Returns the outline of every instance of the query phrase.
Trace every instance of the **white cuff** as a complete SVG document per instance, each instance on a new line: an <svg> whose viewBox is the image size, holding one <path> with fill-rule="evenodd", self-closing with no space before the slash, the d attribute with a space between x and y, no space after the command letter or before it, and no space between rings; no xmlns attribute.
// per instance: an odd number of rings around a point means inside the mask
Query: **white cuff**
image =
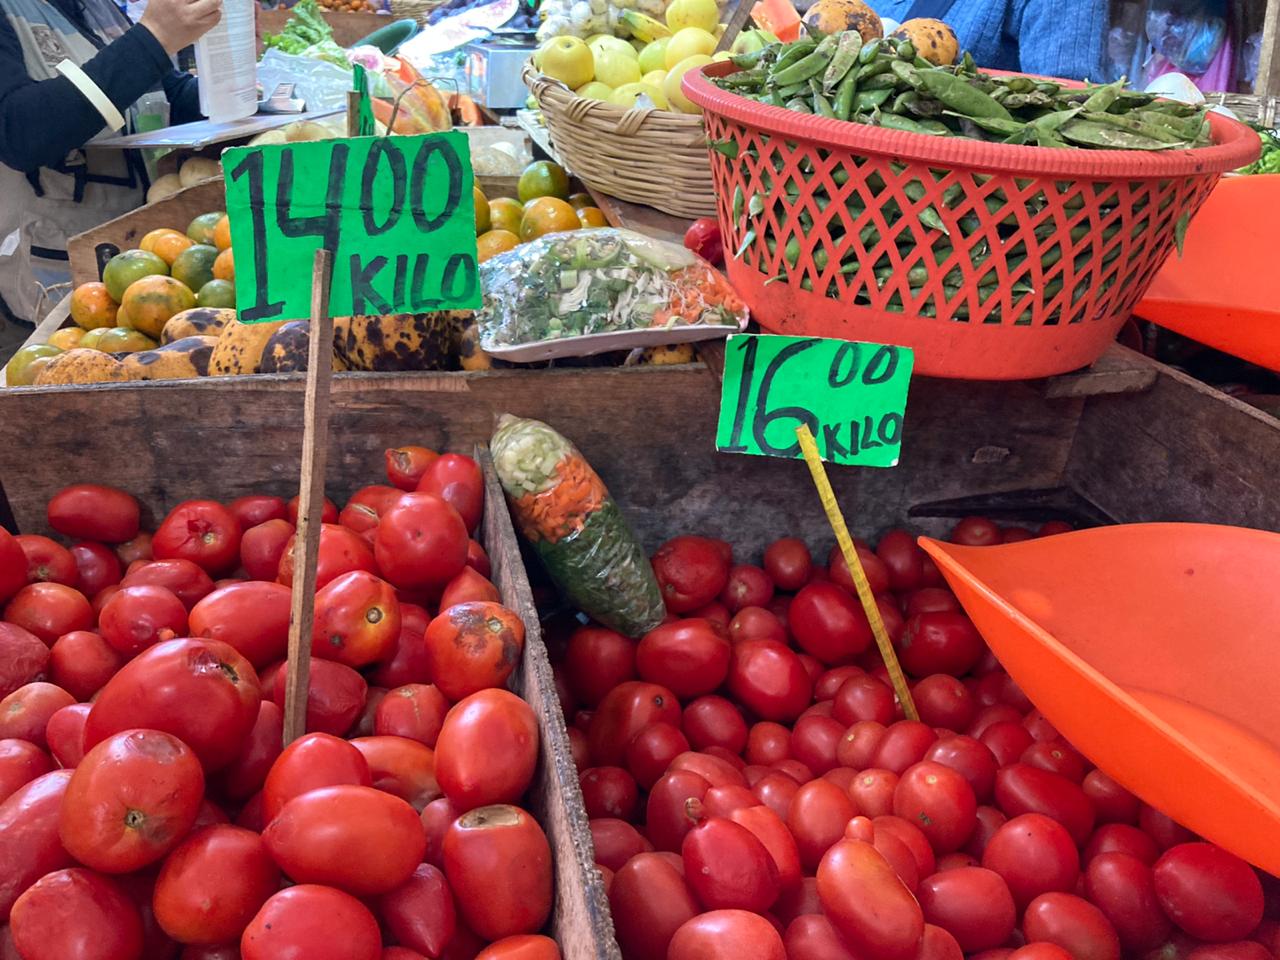
<svg viewBox="0 0 1280 960"><path fill-rule="evenodd" d="M125 127L125 119L106 95L80 67L69 59L65 59L56 66L58 72L72 82L101 115L110 129L116 131Z"/></svg>

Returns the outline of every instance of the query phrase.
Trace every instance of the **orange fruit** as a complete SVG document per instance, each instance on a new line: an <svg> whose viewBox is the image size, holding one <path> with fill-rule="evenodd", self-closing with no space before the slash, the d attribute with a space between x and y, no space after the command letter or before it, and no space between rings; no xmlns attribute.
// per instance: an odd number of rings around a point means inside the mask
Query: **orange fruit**
<svg viewBox="0 0 1280 960"><path fill-rule="evenodd" d="M167 320L181 311L193 308L196 304L195 294L185 284L171 276L153 275L141 278L130 285L125 293L122 305L127 313L133 328L152 338L158 338Z"/></svg>
<svg viewBox="0 0 1280 960"><path fill-rule="evenodd" d="M171 228L159 228L148 232L142 239L139 245L139 249L152 253L156 253L155 246L156 242L161 238L170 235L184 236L181 231Z"/></svg>
<svg viewBox="0 0 1280 960"><path fill-rule="evenodd" d="M526 205L520 226L520 238L526 241L552 233L579 229L582 225L574 208L566 201L551 197L541 197L531 201Z"/></svg>
<svg viewBox="0 0 1280 960"><path fill-rule="evenodd" d="M477 236L489 231L491 217L489 203L479 185L473 185L473 199L475 218L475 231Z"/></svg>
<svg viewBox="0 0 1280 960"><path fill-rule="evenodd" d="M194 244L179 255L172 264L170 272L171 276L185 284L192 292L197 291L214 278L212 271L213 265L220 253L211 245L203 244Z"/></svg>
<svg viewBox="0 0 1280 960"><path fill-rule="evenodd" d="M569 182L567 172L556 163L545 160L530 163L522 173L518 182L518 194L521 201L526 202L536 198L549 197L566 198L569 194Z"/></svg>
<svg viewBox="0 0 1280 960"><path fill-rule="evenodd" d="M516 234L504 229L488 230L477 239L478 261L482 263L492 257L513 249L521 243L520 239Z"/></svg>
<svg viewBox="0 0 1280 960"><path fill-rule="evenodd" d="M104 283L95 281L83 284L75 288L71 296L70 311L73 321L84 330L115 326L118 307L110 296Z"/></svg>
<svg viewBox="0 0 1280 960"><path fill-rule="evenodd" d="M588 193L581 192L572 194L568 197L568 201L576 210L595 205L595 199Z"/></svg>
<svg viewBox="0 0 1280 960"><path fill-rule="evenodd" d="M189 237L198 244L212 245L214 232L217 223L227 215L221 211L216 211L198 215L191 221L186 232Z"/></svg>
<svg viewBox="0 0 1280 960"><path fill-rule="evenodd" d="M583 228L600 227L605 227L609 226L607 219L601 210L594 206L588 206L577 209L577 216Z"/></svg>
<svg viewBox="0 0 1280 960"><path fill-rule="evenodd" d="M214 279L227 280L234 280L235 275L233 253L232 249L226 249L219 253L213 263L212 274Z"/></svg>
<svg viewBox="0 0 1280 960"><path fill-rule="evenodd" d="M176 259L186 250L196 244L189 237L176 232L168 233L156 238L150 250L172 267Z"/></svg>
<svg viewBox="0 0 1280 960"><path fill-rule="evenodd" d="M223 251L231 248L231 238L229 218L226 214L223 214L214 227L213 236L213 244L218 250Z"/></svg>
<svg viewBox="0 0 1280 960"><path fill-rule="evenodd" d="M518 200L508 197L500 197L489 200L490 220L490 230L504 230L518 235L524 208Z"/></svg>

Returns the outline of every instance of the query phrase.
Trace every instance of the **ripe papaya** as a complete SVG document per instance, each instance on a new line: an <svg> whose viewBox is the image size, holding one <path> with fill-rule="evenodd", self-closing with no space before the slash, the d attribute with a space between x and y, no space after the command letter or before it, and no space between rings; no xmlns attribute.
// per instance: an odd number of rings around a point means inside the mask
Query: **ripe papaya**
<svg viewBox="0 0 1280 960"><path fill-rule="evenodd" d="M209 376L222 376L258 373L264 347L275 331L289 321L278 321L246 324L236 318L227 323L218 337L218 342L213 351L209 366Z"/></svg>
<svg viewBox="0 0 1280 960"><path fill-rule="evenodd" d="M208 375L210 360L219 338L212 336L192 336L165 344L155 349L122 355L121 361L129 380L189 379Z"/></svg>
<svg viewBox="0 0 1280 960"><path fill-rule="evenodd" d="M362 315L335 318L335 348L349 369L364 371L407 371L457 369L462 331L473 318L472 311L442 311L432 313L376 315Z"/></svg>
<svg viewBox="0 0 1280 960"><path fill-rule="evenodd" d="M163 345L194 336L207 336L218 337L229 322L236 320L236 310L228 308L195 307L176 314L167 321L161 333L160 342Z"/></svg>
<svg viewBox="0 0 1280 960"><path fill-rule="evenodd" d="M310 322L306 320L294 320L286 323L273 333L263 350L258 373L284 373L305 371L308 366L308 359L310 332ZM335 351L332 355L332 370L337 371L345 370L346 366Z"/></svg>
<svg viewBox="0 0 1280 960"><path fill-rule="evenodd" d="M35 376L34 385L38 386L108 382L121 382L128 379L120 360L109 354L93 349L75 348L56 356Z"/></svg>

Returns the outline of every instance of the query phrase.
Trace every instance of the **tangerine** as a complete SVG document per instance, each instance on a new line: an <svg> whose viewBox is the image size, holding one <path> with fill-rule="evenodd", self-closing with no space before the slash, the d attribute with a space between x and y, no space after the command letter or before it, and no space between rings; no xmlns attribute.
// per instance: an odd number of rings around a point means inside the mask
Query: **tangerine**
<svg viewBox="0 0 1280 960"><path fill-rule="evenodd" d="M168 227L154 229L145 234L139 244L139 249L152 253L156 252L155 247L156 242L162 237L175 234L179 236L184 236L181 231Z"/></svg>
<svg viewBox="0 0 1280 960"><path fill-rule="evenodd" d="M125 291L135 281L149 275L169 275L169 265L156 254L137 249L123 251L109 260L103 271L102 278L111 299L122 304Z"/></svg>
<svg viewBox="0 0 1280 960"><path fill-rule="evenodd" d="M582 225L578 218L577 211L564 200L552 197L540 197L531 201L526 205L520 225L520 236L522 240L528 241L548 234L579 229Z"/></svg>
<svg viewBox="0 0 1280 960"><path fill-rule="evenodd" d="M523 207L518 200L508 197L498 197L489 201L490 217L490 230L505 230L519 235L521 219L523 214Z"/></svg>
<svg viewBox="0 0 1280 960"><path fill-rule="evenodd" d="M226 214L223 214L216 224L213 233L213 245L220 251L224 251L231 248L231 238L229 218Z"/></svg>
<svg viewBox="0 0 1280 960"><path fill-rule="evenodd" d="M115 325L118 306L111 297L105 284L101 282L95 281L76 286L71 296L70 311L73 321L84 330L88 330L100 327L110 327Z"/></svg>
<svg viewBox="0 0 1280 960"><path fill-rule="evenodd" d="M587 206L577 209L577 216L583 228L602 227L610 226L603 212L598 208L594 206Z"/></svg>
<svg viewBox="0 0 1280 960"><path fill-rule="evenodd" d="M520 239L516 234L504 229L488 230L477 239L478 262L482 263L494 256L512 250L521 243Z"/></svg>
<svg viewBox="0 0 1280 960"><path fill-rule="evenodd" d="M131 284L125 293L122 306L127 312L132 327L151 338L158 338L167 319L184 310L193 308L196 304L195 296L187 285L170 276L147 276Z"/></svg>
<svg viewBox="0 0 1280 960"><path fill-rule="evenodd" d="M172 267L174 263L183 252L195 245L192 239L175 231L158 237L153 244L152 251Z"/></svg>
<svg viewBox="0 0 1280 960"><path fill-rule="evenodd" d="M479 185L473 185L473 198L475 218L475 229L477 237L490 229L491 214L488 201Z"/></svg>
<svg viewBox="0 0 1280 960"><path fill-rule="evenodd" d="M569 181L567 172L558 164L545 160L540 160L529 164L522 173L518 182L518 195L521 202L525 202L542 197L554 197L563 199L569 196Z"/></svg>
<svg viewBox="0 0 1280 960"><path fill-rule="evenodd" d="M220 219L227 215L221 211L215 211L199 215L192 220L187 229L187 234L195 243L212 245L214 241L214 232Z"/></svg>
<svg viewBox="0 0 1280 960"><path fill-rule="evenodd" d="M583 192L579 192L573 194L568 197L568 201L576 210L595 205L595 200L589 193Z"/></svg>
<svg viewBox="0 0 1280 960"><path fill-rule="evenodd" d="M215 247L205 244L194 244L179 255L171 265L170 275L185 284L191 291L197 291L214 278L212 270L219 253Z"/></svg>
<svg viewBox="0 0 1280 960"><path fill-rule="evenodd" d="M235 276L233 252L230 248L219 253L213 264L212 273L214 279L233 281Z"/></svg>
<svg viewBox="0 0 1280 960"><path fill-rule="evenodd" d="M86 330L78 326L70 326L55 331L49 338L48 343L58 347L63 350L69 350L75 348L83 337L87 334Z"/></svg>

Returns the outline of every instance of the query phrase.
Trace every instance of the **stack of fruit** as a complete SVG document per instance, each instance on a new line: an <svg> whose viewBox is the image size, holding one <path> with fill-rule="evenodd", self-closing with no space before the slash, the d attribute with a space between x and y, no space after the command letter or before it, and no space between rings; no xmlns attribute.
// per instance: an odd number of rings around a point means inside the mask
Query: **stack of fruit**
<svg viewBox="0 0 1280 960"><path fill-rule="evenodd" d="M520 176L517 190L519 198L503 197L487 198L480 186L474 186L474 193L478 256L481 262L546 234L608 225L603 212L596 207L592 197L584 192L571 194L568 174L560 165L549 161L535 161L527 166Z"/></svg>
<svg viewBox="0 0 1280 960"><path fill-rule="evenodd" d="M365 486L340 510L326 501L320 547L306 734L281 749L296 505L270 495L179 503L152 533L140 532L140 506L127 492L81 484L61 490L48 504L49 524L71 547L42 536L0 537L0 941L0 956L36 960L215 960L422 960L426 958L560 960L555 942L538 934L550 914L554 872L548 840L522 804L536 768L540 735L532 707L505 688L525 643L522 621L499 602L484 549L471 538L484 508L482 472L471 458L408 446L387 452L388 485Z"/></svg>

